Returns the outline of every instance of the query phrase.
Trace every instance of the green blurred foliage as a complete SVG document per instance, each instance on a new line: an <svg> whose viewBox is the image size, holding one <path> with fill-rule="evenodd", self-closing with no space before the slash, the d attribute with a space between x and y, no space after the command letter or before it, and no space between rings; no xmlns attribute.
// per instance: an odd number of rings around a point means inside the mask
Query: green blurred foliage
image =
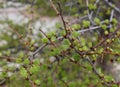
<svg viewBox="0 0 120 87"><path fill-rule="evenodd" d="M33 30L31 33L28 28L28 24L24 24L20 25L19 24L15 24L11 21L1 21L0 23L2 24L6 24L8 25L10 29L6 29L6 31L1 31L0 40L4 40L8 43L7 44L0 47L0 56L1 60L0 65L4 70L0 75L0 79L1 83L4 79L5 80L3 84L1 85L6 85L9 87L33 87L34 84L37 87L107 87L104 82L109 83L113 86L111 87L117 87L117 85L116 84L112 84L115 80L109 72L103 69L107 66L105 66L101 64L99 64L102 59L98 59L102 57L100 56L104 56L103 60L107 61L106 63L110 62L111 58L116 58L118 57L117 61L119 62L119 55L112 55L112 53L119 54L120 52L119 47L120 49L119 40L120 32L117 32L116 37L107 39L105 45L104 44L97 48L89 52L92 48L93 47L97 45L104 37L100 37L100 35L95 31L82 34L81 34L77 31L82 30L83 30L90 27L92 23L88 19L84 19L80 23L76 23L66 28L71 29L69 32L69 36L73 40L69 40L66 35L66 31L60 28L63 26L59 24L55 24L57 29L61 29L58 33L57 30L55 30L51 32L46 33L47 38L41 35L43 34L37 34L38 39L33 38L27 36L31 35L32 37ZM64 16L78 17L86 15L87 10L95 12L97 8L97 7L93 5L96 0L90 0L88 8L86 6L85 0L59 0L61 1L54 0L54 4L56 5L57 9L59 9L56 3L60 2L63 12ZM108 8L101 0L98 4L102 5L99 14L95 14L97 15L94 19L93 17L94 26L98 25L101 27L101 31L96 31L98 32L104 36L106 36L113 32L114 32L115 28L116 27L118 22L116 18L113 18L112 23L110 23L114 26L111 28L113 30L108 31L107 25L111 22L107 19L110 15L111 8ZM56 12L52 9L48 0L37 0L37 2L33 5L34 9L35 12L45 16L56 16ZM44 50L40 51L36 57L32 61L28 59L30 55L38 49L42 44L46 44L51 41L53 44L56 43L56 47L50 44L50 45L44 48ZM100 79L99 76L95 73L94 72L94 68L85 58L89 56L90 58L92 63L96 62L95 66L97 70L96 70L100 75ZM20 65L20 67L16 68L15 66L9 67L11 66L7 66L8 63L16 63ZM16 0L23 3L29 3L31 4L35 1L27 0L29 1L21 0ZM15 60L11 61L10 59L1 59L5 56L6 58L9 57L15 57ZM89 54L82 55L82 56L78 54L79 53L74 50L76 50L82 53L83 52L88 52ZM63 40L57 41L57 37L58 37L61 36L65 38L61 39ZM103 55L106 51L111 52L111 54L107 54ZM53 57L53 55L55 60L50 61L50 57ZM11 72L12 74L10 77L7 72ZM102 24L101 21L105 21ZM102 30L105 33L101 33ZM7 34L10 32L12 34ZM16 38L13 37L16 35Z"/></svg>

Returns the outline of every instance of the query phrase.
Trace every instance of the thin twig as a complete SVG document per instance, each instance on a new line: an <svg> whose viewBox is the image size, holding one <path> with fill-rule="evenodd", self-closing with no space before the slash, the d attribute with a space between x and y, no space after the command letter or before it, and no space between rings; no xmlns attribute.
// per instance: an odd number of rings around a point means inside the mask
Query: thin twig
<svg viewBox="0 0 120 87"><path fill-rule="evenodd" d="M7 79L2 79L4 80L0 81L0 85L2 85L6 80Z"/></svg>
<svg viewBox="0 0 120 87"><path fill-rule="evenodd" d="M103 45L104 41L105 43L107 39L110 38L114 37L116 33L120 30L119 28L120 26L118 24L118 28L112 33L108 35L105 39L100 42L95 46L94 45L93 49L99 47L97 46L101 46L102 43Z"/></svg>
<svg viewBox="0 0 120 87"><path fill-rule="evenodd" d="M48 0L50 1L50 3L57 14L59 14L59 13L56 7L53 3L52 0Z"/></svg>
<svg viewBox="0 0 120 87"><path fill-rule="evenodd" d="M91 27L88 29L78 30L79 33L81 33L93 30L100 29L102 27L100 26L94 26L96 27ZM108 29L110 26L107 26Z"/></svg>
<svg viewBox="0 0 120 87"><path fill-rule="evenodd" d="M92 21L92 16L94 11L91 11L91 12L88 17L92 24L94 25L95 24L93 20ZM100 0L96 0L95 4L93 5L96 6L99 1Z"/></svg>
<svg viewBox="0 0 120 87"><path fill-rule="evenodd" d="M118 8L113 4L107 0L104 0L107 4L120 14L120 9Z"/></svg>
<svg viewBox="0 0 120 87"><path fill-rule="evenodd" d="M93 70L93 72L102 80L104 80L104 76L103 78L97 70L95 66L92 62L90 58L88 57L84 59L86 59L90 64L92 66ZM111 87L111 85L104 81L104 83L102 83L109 87Z"/></svg>
<svg viewBox="0 0 120 87"><path fill-rule="evenodd" d="M41 46L34 52L32 54L29 58L31 60L35 58L35 55L48 45L49 44L44 44Z"/></svg>
<svg viewBox="0 0 120 87"><path fill-rule="evenodd" d="M43 36L44 34L45 36L51 43L55 48L57 47L55 43L54 42L49 39L51 38L47 38L49 37L41 30L43 29L38 29L42 32Z"/></svg>
<svg viewBox="0 0 120 87"><path fill-rule="evenodd" d="M111 23L114 15L114 9L112 9L110 19L110 27L111 29L112 25Z"/></svg>
<svg viewBox="0 0 120 87"><path fill-rule="evenodd" d="M65 28L66 33L67 35L67 30L66 23L63 17L62 10L60 3L58 3L59 11L60 9L59 14L63 23L64 28Z"/></svg>

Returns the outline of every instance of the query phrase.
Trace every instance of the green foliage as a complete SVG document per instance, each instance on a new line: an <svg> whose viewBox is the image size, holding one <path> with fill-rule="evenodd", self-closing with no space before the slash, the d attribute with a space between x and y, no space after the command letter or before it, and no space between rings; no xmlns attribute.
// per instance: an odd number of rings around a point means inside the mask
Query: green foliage
<svg viewBox="0 0 120 87"><path fill-rule="evenodd" d="M75 31L73 31L72 34L72 36L76 38L77 37L78 37L80 33Z"/></svg>
<svg viewBox="0 0 120 87"><path fill-rule="evenodd" d="M42 38L42 42L44 43L48 43L49 40L46 38Z"/></svg>
<svg viewBox="0 0 120 87"><path fill-rule="evenodd" d="M108 31L107 30L103 32L105 33L103 34L108 35Z"/></svg>
<svg viewBox="0 0 120 87"><path fill-rule="evenodd" d="M88 27L90 26L90 21L85 21L84 19L83 23L83 27L87 28Z"/></svg>
<svg viewBox="0 0 120 87"><path fill-rule="evenodd" d="M105 21L106 24L109 24L109 20L107 18Z"/></svg>
<svg viewBox="0 0 120 87"><path fill-rule="evenodd" d="M69 46L70 45L70 41L68 39L64 39L63 42L64 45L68 45Z"/></svg>
<svg viewBox="0 0 120 87"><path fill-rule="evenodd" d="M52 36L51 39L51 41L56 41L56 37L54 36Z"/></svg>
<svg viewBox="0 0 120 87"><path fill-rule="evenodd" d="M35 84L39 85L40 84L40 80L38 79L39 80L35 80Z"/></svg>
<svg viewBox="0 0 120 87"><path fill-rule="evenodd" d="M40 69L41 68L37 65L31 65L33 66L29 68L31 69L29 70L31 74L36 74Z"/></svg>
<svg viewBox="0 0 120 87"><path fill-rule="evenodd" d="M21 77L26 78L27 78L28 74L25 68L21 68L20 71L20 73Z"/></svg>
<svg viewBox="0 0 120 87"><path fill-rule="evenodd" d="M80 57L78 54L74 54L73 57L76 61L79 61Z"/></svg>
<svg viewBox="0 0 120 87"><path fill-rule="evenodd" d="M95 10L96 8L96 6L92 4L89 4L88 8L91 10Z"/></svg>
<svg viewBox="0 0 120 87"><path fill-rule="evenodd" d="M60 49L65 50L67 50L69 47L69 45L62 45L61 44Z"/></svg>
<svg viewBox="0 0 120 87"><path fill-rule="evenodd" d="M95 18L94 20L96 24L100 25L100 19L99 18Z"/></svg>
<svg viewBox="0 0 120 87"><path fill-rule="evenodd" d="M60 34L61 36L65 36L66 34L65 30L61 30Z"/></svg>
<svg viewBox="0 0 120 87"><path fill-rule="evenodd" d="M78 30L82 27L78 24L75 24L71 26L74 30Z"/></svg>
<svg viewBox="0 0 120 87"><path fill-rule="evenodd" d="M102 29L106 30L107 27L104 23L102 26L101 24Z"/></svg>
<svg viewBox="0 0 120 87"><path fill-rule="evenodd" d="M114 23L112 24L117 24L118 22L114 17L112 21Z"/></svg>
<svg viewBox="0 0 120 87"><path fill-rule="evenodd" d="M118 23L118 18L112 18L112 20L109 20L111 16L111 8L102 1L96 2L96 0L89 0L88 7L86 7L86 1L82 0L76 0L73 2L70 0L60 0L59 2L56 0L51 0L52 4L46 0L36 0L36 2L33 6L34 12L42 15L57 16L54 10L61 11L58 15L63 23L56 23L55 28L57 30L53 30L50 32L45 32L41 31L40 34L36 34L34 39L33 30L29 31L28 27L29 23L20 25L14 23L10 21L0 21L1 24L7 24L11 30L1 31L0 36L0 41L4 40L7 44L0 46L0 68L2 68L0 72L0 84L4 79L4 85L12 87L29 87L33 86L37 87L41 86L42 87L109 87L108 84L112 87L118 87L118 84L114 78L112 73L106 67L110 65L114 65L114 62L120 63L120 49L119 51L120 46L119 41L120 33L116 27ZM32 0L28 0L28 2L23 1L25 0L20 0L22 3L32 3ZM71 20L66 21L67 17L70 17ZM117 14L114 13L113 17L116 17ZM97 4L95 7L95 3ZM112 8L116 6L112 6ZM16 36L16 38L12 38Z"/></svg>
<svg viewBox="0 0 120 87"><path fill-rule="evenodd" d="M54 48L56 49L53 49L52 53L51 51L52 56L55 56L59 54L60 52L58 48Z"/></svg>

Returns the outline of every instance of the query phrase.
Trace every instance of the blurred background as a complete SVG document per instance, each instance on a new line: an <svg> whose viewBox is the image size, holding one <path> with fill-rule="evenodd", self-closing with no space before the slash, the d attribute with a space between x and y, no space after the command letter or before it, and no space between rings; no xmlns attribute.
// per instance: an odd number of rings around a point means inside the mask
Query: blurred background
<svg viewBox="0 0 120 87"><path fill-rule="evenodd" d="M59 31L63 29L62 21L61 20L52 7L49 0L0 0L0 72L1 72L9 66L13 69L21 67L19 66L21 65L16 62L16 57L21 56L24 54L30 54L36 50L37 48L43 44L41 40L43 37L38 29L42 29L45 33L51 32L49 31L54 31L59 34ZM90 8L92 15L93 18L97 17L102 21L106 20L104 19L109 19L113 8L115 8L113 14L119 24L120 18L120 1L118 0L88 0L89 2L89 6L86 6L86 0L58 0L61 5L63 13L65 19L68 23L69 26L71 26L77 23L77 24L81 24L81 21L89 19L86 17L87 13L87 8ZM79 69L78 70L78 66L75 65L70 63L66 64L64 61L61 65L63 68L60 70L64 70L63 75L62 73L61 77L63 76L65 80L69 78L71 82L70 84L75 84L73 83L74 81L78 82L77 84L81 84L81 87L88 87L87 80L85 80L83 76L84 74L81 73L81 68ZM114 77L116 81L120 81L120 67L119 63L114 62L113 66L110 62L104 62L106 63L101 65L104 72L108 73ZM24 81L19 82L20 78L19 79L14 77L12 78L11 82L4 83L3 77L0 77L1 82L0 83L1 84L8 84L11 86L4 86L7 87L30 87L27 83L25 84L24 82L23 86L19 86L16 84L22 84L23 82ZM40 60L41 63L45 62L46 63L52 62L56 59L52 56L48 58L48 55L43 51L39 54L37 56ZM89 35L91 36L92 40L95 39L94 36L93 32L89 32L88 37L84 34L83 36L89 39ZM83 78L84 82L83 83L79 83L80 82L79 78ZM10 76L14 73L8 71L8 75ZM57 0L53 0L53 3L59 2ZM61 86L53 86L54 87L63 87ZM113 3L113 7L111 7L111 3ZM101 31L97 31L102 35ZM80 75L75 75L79 73L80 73L82 74ZM91 5L96 3L96 6ZM52 86L52 83L47 84ZM75 86L70 86L73 87L78 87L77 85ZM43 85L46 84L44 80ZM43 87L49 87L47 86L40 86ZM94 22L93 24L90 26L94 26ZM44 50L48 51L48 48ZM94 86L88 86L91 87L96 87ZM52 72L53 76L54 78L54 72L53 74ZM53 79L57 82L55 78ZM15 81L12 80L16 79L15 80ZM60 83L56 84L57 85Z"/></svg>

